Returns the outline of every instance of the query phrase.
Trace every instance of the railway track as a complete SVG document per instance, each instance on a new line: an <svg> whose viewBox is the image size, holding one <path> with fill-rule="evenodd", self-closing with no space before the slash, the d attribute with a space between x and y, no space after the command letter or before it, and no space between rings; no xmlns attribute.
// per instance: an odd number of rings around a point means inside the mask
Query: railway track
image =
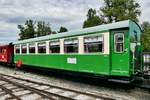
<svg viewBox="0 0 150 100"><path fill-rule="evenodd" d="M39 99L54 100L114 100L116 99L108 95L104 94L96 94L87 92L83 92L78 90L74 90L69 88L61 87L52 85L39 82L37 82L25 79L19 78L13 76L2 74L0 72L0 98L1 100L1 95L3 95L2 98L9 99L13 99L20 100L29 98L30 100L32 99L41 100Z"/></svg>
<svg viewBox="0 0 150 100"><path fill-rule="evenodd" d="M144 89L150 91L150 79L143 79L142 82L137 83L139 82L135 83L132 83L133 86Z"/></svg>

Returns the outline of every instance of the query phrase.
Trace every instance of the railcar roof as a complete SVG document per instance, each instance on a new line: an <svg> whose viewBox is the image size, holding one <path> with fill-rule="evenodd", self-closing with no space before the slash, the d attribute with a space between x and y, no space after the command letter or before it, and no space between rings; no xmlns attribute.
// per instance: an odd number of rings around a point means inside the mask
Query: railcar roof
<svg viewBox="0 0 150 100"><path fill-rule="evenodd" d="M4 48L9 47L9 45L0 45L0 48Z"/></svg>
<svg viewBox="0 0 150 100"><path fill-rule="evenodd" d="M49 35L45 36L38 37L24 40L13 42L13 44L20 44L29 42L33 42L47 40L61 38L65 37L74 36L85 34L96 32L108 31L114 29L124 28L133 27L130 25L135 25L139 27L140 31L141 30L140 26L136 23L130 20L124 20L126 21L114 22L116 23L105 24L93 27L83 29L71 31L62 33Z"/></svg>

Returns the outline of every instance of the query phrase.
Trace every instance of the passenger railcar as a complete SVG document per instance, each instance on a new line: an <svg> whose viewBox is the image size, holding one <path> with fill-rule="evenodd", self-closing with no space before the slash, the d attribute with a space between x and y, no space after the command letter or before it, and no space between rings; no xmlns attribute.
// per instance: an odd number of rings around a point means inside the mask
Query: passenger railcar
<svg viewBox="0 0 150 100"><path fill-rule="evenodd" d="M20 41L14 42L14 62L16 63L19 61L21 61L23 65L31 65L35 67L48 68L52 69L56 69L68 71L79 72L85 74L90 74L96 76L105 76L110 79L119 79L124 78L131 79L136 75L141 72L142 72L141 59L139 55L140 55L140 40L141 30L140 26L136 23L132 21L128 20L124 21L103 25L74 31L73 31L57 34L39 37Z"/></svg>
<svg viewBox="0 0 150 100"><path fill-rule="evenodd" d="M7 45L1 45L0 48L0 61L1 63L12 64L13 62L14 48L15 47L11 44Z"/></svg>

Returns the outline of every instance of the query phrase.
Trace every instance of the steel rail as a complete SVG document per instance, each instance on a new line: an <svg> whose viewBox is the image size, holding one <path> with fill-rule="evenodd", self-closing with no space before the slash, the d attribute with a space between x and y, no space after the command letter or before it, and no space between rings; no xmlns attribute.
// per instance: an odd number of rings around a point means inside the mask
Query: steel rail
<svg viewBox="0 0 150 100"><path fill-rule="evenodd" d="M12 90L10 90L1 85L0 84L0 88L13 97L9 97L17 100L21 100L19 97L13 94Z"/></svg>
<svg viewBox="0 0 150 100"><path fill-rule="evenodd" d="M28 90L32 91L33 93L37 93L38 94L44 98L49 98L50 100L54 100L56 99L52 97L54 96L55 97L57 97L64 100L76 100L65 96L64 96L57 94L49 92L48 92L34 88L30 86L25 85L15 82L11 81L8 79L4 78L0 76L0 80L7 81L7 82L15 85Z"/></svg>
<svg viewBox="0 0 150 100"><path fill-rule="evenodd" d="M87 92L83 92L81 91L68 88L61 87L57 86L44 83L32 81L27 79L18 78L13 76L7 75L0 73L1 76L5 76L10 77L15 79L24 81L29 82L40 85L42 85L55 88L67 91L69 91L80 94L86 95L91 97L98 98L105 100L116 100L107 96L109 96L110 95L102 94L99 93L99 95L97 94ZM50 92L44 91L42 92L47 93L48 93Z"/></svg>

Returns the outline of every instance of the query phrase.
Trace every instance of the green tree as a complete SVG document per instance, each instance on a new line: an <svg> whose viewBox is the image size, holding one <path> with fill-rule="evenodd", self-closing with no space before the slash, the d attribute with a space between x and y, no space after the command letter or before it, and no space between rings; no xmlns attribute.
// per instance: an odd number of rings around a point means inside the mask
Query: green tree
<svg viewBox="0 0 150 100"><path fill-rule="evenodd" d="M58 32L58 33L67 32L68 32L68 29L65 27L61 26Z"/></svg>
<svg viewBox="0 0 150 100"><path fill-rule="evenodd" d="M83 28L85 28L99 25L103 23L103 22L100 18L98 15L97 17L96 10L91 8L88 10L87 17L88 18L84 21Z"/></svg>
<svg viewBox="0 0 150 100"><path fill-rule="evenodd" d="M142 26L143 31L141 35L141 42L144 49L146 51L150 50L150 23L148 22L143 22L141 26Z"/></svg>
<svg viewBox="0 0 150 100"><path fill-rule="evenodd" d="M35 30L33 20L27 20L25 24L26 26L25 31L28 39L29 38L33 38L35 34Z"/></svg>
<svg viewBox="0 0 150 100"><path fill-rule="evenodd" d="M52 31L49 23L47 23L45 27L45 31L46 35L48 35L52 33Z"/></svg>
<svg viewBox="0 0 150 100"><path fill-rule="evenodd" d="M52 33L51 28L49 24L50 23L46 23L43 21L36 21L38 22L31 20L27 20L24 25L18 25L18 29L20 30L19 36L20 36L19 40L27 39L35 37L43 36L48 35Z"/></svg>
<svg viewBox="0 0 150 100"><path fill-rule="evenodd" d="M18 29L20 30L19 36L20 36L19 40L22 40L26 38L25 30L23 26L24 25L18 25Z"/></svg>
<svg viewBox="0 0 150 100"><path fill-rule="evenodd" d="M29 38L33 38L35 33L34 25L33 20L27 20L25 23L25 25L18 25L18 29L20 30L19 36L20 36L19 40L28 39Z"/></svg>
<svg viewBox="0 0 150 100"><path fill-rule="evenodd" d="M46 25L44 21L38 21L37 23L37 27L36 36L40 37L38 36L44 36L49 34L53 31L51 31L51 28L48 22Z"/></svg>
<svg viewBox="0 0 150 100"><path fill-rule="evenodd" d="M104 0L104 7L100 8L100 12L103 13L100 15L104 17L106 22L109 23L120 21L129 19L134 21L138 21L138 17L140 16L141 12L139 8L140 8L140 5L136 2L138 1L132 0Z"/></svg>

